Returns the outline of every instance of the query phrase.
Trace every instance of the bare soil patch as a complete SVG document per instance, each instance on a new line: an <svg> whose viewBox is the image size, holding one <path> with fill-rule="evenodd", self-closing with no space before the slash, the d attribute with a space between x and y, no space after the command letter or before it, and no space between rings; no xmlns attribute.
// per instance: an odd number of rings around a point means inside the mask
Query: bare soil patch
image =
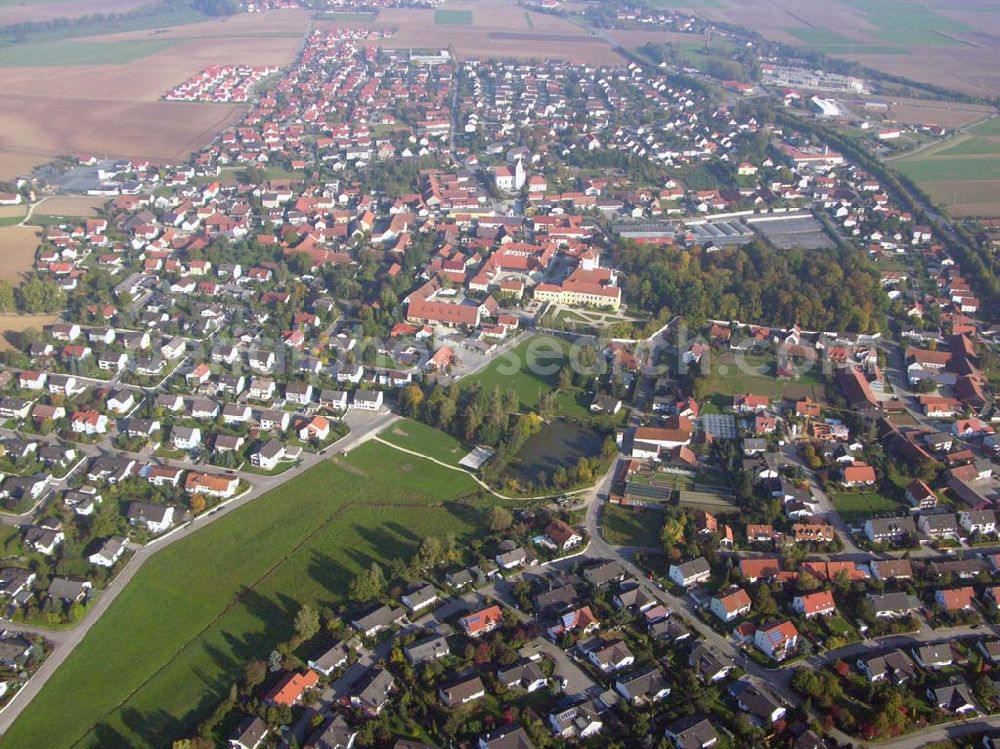
<svg viewBox="0 0 1000 749"><path fill-rule="evenodd" d="M995 113L994 109L988 106L945 101L876 96L872 96L848 102L860 112L865 101L886 102L890 108L885 114L885 118L902 124L923 125L938 125L942 127L954 129L964 127L984 119Z"/></svg>
<svg viewBox="0 0 1000 749"><path fill-rule="evenodd" d="M40 230L35 226L16 226L0 227L0 278L15 284L22 282L25 273L32 269L41 234Z"/></svg>
<svg viewBox="0 0 1000 749"><path fill-rule="evenodd" d="M98 196L60 196L44 199L46 200L34 209L33 216L55 216L78 217L89 217L97 215L99 210L105 206L106 198Z"/></svg>
<svg viewBox="0 0 1000 749"><path fill-rule="evenodd" d="M945 203L953 215L961 217L1000 217L1000 179L996 180L958 181L944 181L927 183L921 186L936 202Z"/></svg>
<svg viewBox="0 0 1000 749"><path fill-rule="evenodd" d="M45 326L55 323L58 319L58 315L0 315L0 350L10 350L13 346L6 336L10 333L20 333L31 329L40 330Z"/></svg>

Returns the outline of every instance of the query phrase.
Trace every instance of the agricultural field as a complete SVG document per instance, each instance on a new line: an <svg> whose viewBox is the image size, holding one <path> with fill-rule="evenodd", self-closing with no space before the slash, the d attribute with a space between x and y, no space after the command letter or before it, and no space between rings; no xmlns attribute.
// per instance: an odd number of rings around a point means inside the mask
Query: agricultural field
<svg viewBox="0 0 1000 749"><path fill-rule="evenodd" d="M935 152L941 156L962 156L992 154L1000 153L1000 141L995 139L976 137L962 137L964 138L953 140L951 144Z"/></svg>
<svg viewBox="0 0 1000 749"><path fill-rule="evenodd" d="M1000 178L991 180L967 181L943 181L933 182L923 185L924 189L936 203L946 205L953 216L960 217L1000 217Z"/></svg>
<svg viewBox="0 0 1000 749"><path fill-rule="evenodd" d="M884 115L885 120L895 123L909 125L936 125L951 129L965 128L989 117L996 111L990 106L932 99L918 99L882 96L873 96L862 99L846 100L847 104L860 112L864 109L864 104L869 101L881 102L889 106Z"/></svg>
<svg viewBox="0 0 1000 749"><path fill-rule="evenodd" d="M418 452L446 463L456 465L469 452L468 448L463 447L459 441L450 435L420 422L410 419L403 419L379 434L380 438L395 445Z"/></svg>
<svg viewBox="0 0 1000 749"><path fill-rule="evenodd" d="M382 10L370 28L395 31L392 46L413 48L450 49L458 58L469 57L481 58L486 49L495 57L532 58L544 57L597 64L621 64L625 59L615 51L610 43L599 37L589 35L569 20L545 13L526 13L524 9L509 0L499 0L489 3L455 2L435 10L416 8L389 8ZM371 44L384 44L379 40L371 40Z"/></svg>
<svg viewBox="0 0 1000 749"><path fill-rule="evenodd" d="M955 216L1000 216L1000 130L996 118L984 122L956 136L910 156L893 161L893 166L919 184L935 202L945 205Z"/></svg>
<svg viewBox="0 0 1000 749"><path fill-rule="evenodd" d="M246 111L244 106L159 101L163 92L212 64L243 63L284 65L292 60L310 20L306 12L284 11L210 20L164 28L132 28L123 33L86 37L32 38L23 44L0 47L0 179L14 177L62 153L99 153L112 157L178 161L210 141L218 132L234 122Z"/></svg>
<svg viewBox="0 0 1000 749"><path fill-rule="evenodd" d="M178 43L174 40L139 40L108 43L96 43L68 40L64 41L38 42L0 47L0 67L40 67L90 65L119 65L139 60L166 49Z"/></svg>
<svg viewBox="0 0 1000 749"><path fill-rule="evenodd" d="M898 512L906 512L906 508L901 504L876 492L852 492L844 491L831 493L831 499L835 510L848 522L865 519L877 515L886 515Z"/></svg>
<svg viewBox="0 0 1000 749"><path fill-rule="evenodd" d="M146 4L149 0L0 0L0 26L4 26L23 23L45 21L57 18L78 18L94 14L125 13Z"/></svg>
<svg viewBox="0 0 1000 749"><path fill-rule="evenodd" d="M864 0L777 0L766 4L751 0L660 0L659 7L689 9L710 20L731 23L744 26L774 40L811 48L830 55L852 60L887 73L980 95L1000 94L1000 52L994 38L1000 31L1000 16L995 7L943 1L890 0L874 3Z"/></svg>
<svg viewBox="0 0 1000 749"><path fill-rule="evenodd" d="M64 217L71 218L96 216L108 200L104 197L96 196L57 196L47 198L35 207L33 217Z"/></svg>
<svg viewBox="0 0 1000 749"><path fill-rule="evenodd" d="M14 205L6 206L0 206L0 226L7 226L20 223L24 218L27 212L27 207L24 205Z"/></svg>
<svg viewBox="0 0 1000 749"><path fill-rule="evenodd" d="M1000 117L995 117L978 124L970 129L970 131L977 135L989 137L994 136L1000 137Z"/></svg>
<svg viewBox="0 0 1000 749"><path fill-rule="evenodd" d="M475 534L489 501L477 506L459 500L473 497L476 486L470 478L419 459L410 460L387 446L369 443L348 455L322 464L161 552L148 562L1 740L0 747L159 747L191 729L226 694L248 657L265 657L275 643L289 637L299 605L337 606L354 574L371 563L410 557L425 536L455 533L463 541Z"/></svg>
<svg viewBox="0 0 1000 749"><path fill-rule="evenodd" d="M40 232L36 227L11 225L9 226L0 226L0 247L2 251L0 255L0 278L15 284L20 283L25 273L31 270L40 239Z"/></svg>
<svg viewBox="0 0 1000 749"><path fill-rule="evenodd" d="M366 24L375 20L378 14L375 10L370 12L362 11L324 11L319 17L326 21L330 21L342 24Z"/></svg>
<svg viewBox="0 0 1000 749"><path fill-rule="evenodd" d="M473 23L473 12L469 10L436 10L434 14L434 21L435 25L444 26L471 26Z"/></svg>
<svg viewBox="0 0 1000 749"><path fill-rule="evenodd" d="M974 181L995 179L1000 173L1000 158L988 158L965 155L950 157L938 152L931 156L922 153L911 158L900 160L895 165L900 171L919 183L949 181Z"/></svg>
<svg viewBox="0 0 1000 749"><path fill-rule="evenodd" d="M978 123L965 127L954 136L911 155L891 159L893 166L917 182L935 202L947 207L953 215L994 217L1000 215L1000 118L979 116Z"/></svg>

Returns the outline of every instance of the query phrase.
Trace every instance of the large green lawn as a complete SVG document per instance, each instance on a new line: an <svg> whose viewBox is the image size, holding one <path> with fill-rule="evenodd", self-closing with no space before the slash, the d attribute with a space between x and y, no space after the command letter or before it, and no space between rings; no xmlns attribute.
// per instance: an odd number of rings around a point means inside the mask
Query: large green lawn
<svg viewBox="0 0 1000 749"><path fill-rule="evenodd" d="M499 357L484 369L464 380L463 384L478 382L488 391L499 385L502 391L513 389L518 395L522 409L534 409L541 393L556 388L559 369L569 361L570 344L560 339L548 336L538 336L529 339ZM559 392L556 399L557 405L562 415L578 418L588 418L590 414L587 404L582 402L582 395L577 391Z"/></svg>
<svg viewBox="0 0 1000 749"><path fill-rule="evenodd" d="M613 545L626 546L658 547L662 544L660 538L664 517L663 513L654 509L640 509L620 505L608 504L601 509L601 535L606 542Z"/></svg>
<svg viewBox="0 0 1000 749"><path fill-rule="evenodd" d="M730 352L713 353L708 378L706 392L710 394L712 404L720 408L732 405L732 395L748 393L766 396L773 399L782 397L787 392L790 397L801 397L806 394L818 401L825 401L825 387L820 378L819 363L815 363L814 370L804 371L796 380L781 380L776 377L777 361L773 355L741 355L738 361L736 356Z"/></svg>
<svg viewBox="0 0 1000 749"><path fill-rule="evenodd" d="M466 539L477 529L483 511L459 499L472 496L477 487L470 478L373 442L343 458L326 462L185 539L164 549L148 562L0 741L3 749L90 747L162 747L191 730L227 692L247 658L266 656L276 643L290 636L293 617L302 602L336 607L354 574L373 560L410 557L423 537L453 532Z"/></svg>
<svg viewBox="0 0 1000 749"><path fill-rule="evenodd" d="M404 448L418 452L446 463L456 465L469 451L457 439L446 433L420 422L410 419L402 419L378 435L386 441Z"/></svg>
<svg viewBox="0 0 1000 749"><path fill-rule="evenodd" d="M835 509L845 521L850 522L866 519L875 515L884 515L897 512L904 513L906 508L901 504L876 492L844 492L831 493L831 498Z"/></svg>
<svg viewBox="0 0 1000 749"><path fill-rule="evenodd" d="M177 44L178 40L134 40L125 42L97 43L70 41L45 41L6 46L0 46L0 67L51 66L94 65L123 64L149 56Z"/></svg>
<svg viewBox="0 0 1000 749"><path fill-rule="evenodd" d="M918 155L911 159L904 159L894 163L901 172L919 183L950 181L967 181L996 180L1000 174L1000 156L995 155L965 156L936 156L922 157Z"/></svg>

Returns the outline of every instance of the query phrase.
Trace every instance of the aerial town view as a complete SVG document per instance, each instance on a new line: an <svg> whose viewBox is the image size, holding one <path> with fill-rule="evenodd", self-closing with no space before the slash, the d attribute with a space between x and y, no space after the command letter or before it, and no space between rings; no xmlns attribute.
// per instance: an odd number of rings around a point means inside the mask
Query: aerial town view
<svg viewBox="0 0 1000 749"><path fill-rule="evenodd" d="M1000 0L0 0L0 749L911 749L1000 749Z"/></svg>

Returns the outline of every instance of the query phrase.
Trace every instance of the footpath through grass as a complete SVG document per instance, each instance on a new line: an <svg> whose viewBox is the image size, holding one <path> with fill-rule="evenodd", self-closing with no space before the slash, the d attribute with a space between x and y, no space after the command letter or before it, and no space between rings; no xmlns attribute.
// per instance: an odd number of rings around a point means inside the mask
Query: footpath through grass
<svg viewBox="0 0 1000 749"><path fill-rule="evenodd" d="M469 452L457 439L444 432L412 419L402 419L379 434L380 438L390 443L422 454L452 465L458 466L459 461Z"/></svg>
<svg viewBox="0 0 1000 749"><path fill-rule="evenodd" d="M410 558L424 536L456 533L462 541L471 538L493 498L485 498L475 506L457 499L478 495L472 478L371 442L343 458L328 461L155 555L142 569L0 741L2 749L93 747L163 747L192 730L228 692L249 657L266 657L275 644L291 635L294 616L302 603L337 607L353 575L373 561Z"/></svg>

